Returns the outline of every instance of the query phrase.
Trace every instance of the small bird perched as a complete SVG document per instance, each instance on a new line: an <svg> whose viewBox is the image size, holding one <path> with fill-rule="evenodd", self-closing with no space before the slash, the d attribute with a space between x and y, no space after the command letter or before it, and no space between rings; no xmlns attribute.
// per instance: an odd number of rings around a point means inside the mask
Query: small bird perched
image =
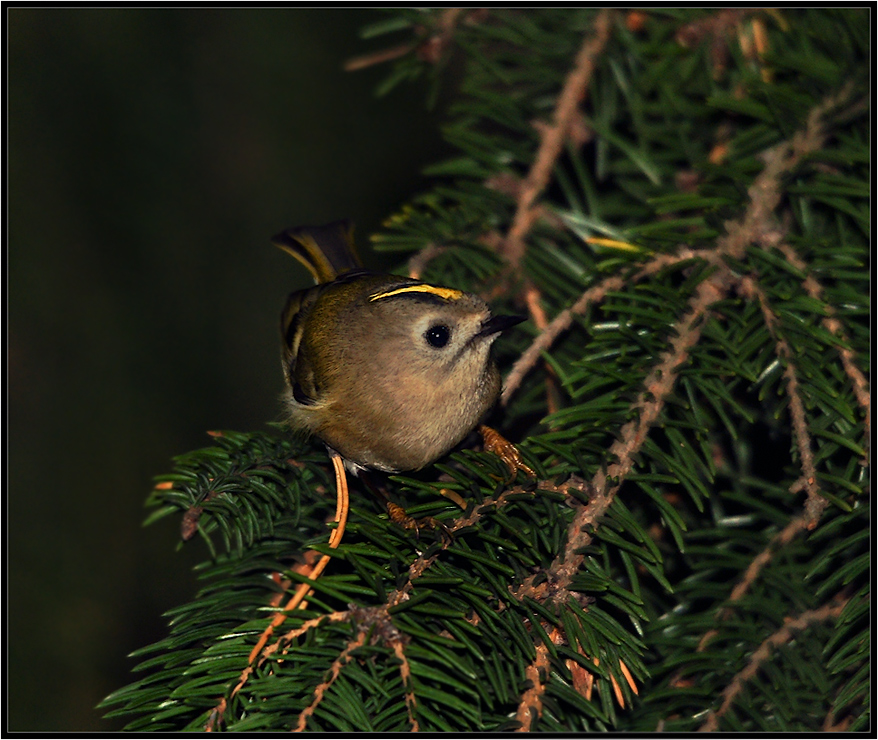
<svg viewBox="0 0 878 740"><path fill-rule="evenodd" d="M286 402L291 426L315 435L343 459L348 470L354 473L365 468L396 472L420 469L441 457L473 430L497 399L500 389L500 374L491 355L491 346L502 331L525 319L518 316L493 316L487 304L476 295L404 277L362 270L353 245L351 222L342 221L318 227L291 228L272 238L273 243L299 260L311 271L318 285L291 293L281 317L283 367L287 382Z"/></svg>
<svg viewBox="0 0 878 740"><path fill-rule="evenodd" d="M475 427L497 399L500 389L500 376L490 348L501 332L525 319L517 316L492 316L487 304L476 295L399 276L374 273L362 269L354 248L350 221L340 221L323 226L291 228L273 237L272 242L307 266L318 285L291 293L281 316L282 360L288 388L285 395L291 427L316 435L327 447L335 469L337 488L336 524L327 546L336 549L342 540L349 506L345 468L355 474L364 469L397 472L423 468L449 451ZM304 601L312 586L305 581L273 619L252 648L248 663L253 665L275 629ZM489 428L481 428L486 441L499 440L500 453L509 465L533 473L520 460L516 449ZM387 510L394 522L410 527L419 524L396 505L388 501ZM309 570L310 583L318 578L331 558L327 553Z"/></svg>

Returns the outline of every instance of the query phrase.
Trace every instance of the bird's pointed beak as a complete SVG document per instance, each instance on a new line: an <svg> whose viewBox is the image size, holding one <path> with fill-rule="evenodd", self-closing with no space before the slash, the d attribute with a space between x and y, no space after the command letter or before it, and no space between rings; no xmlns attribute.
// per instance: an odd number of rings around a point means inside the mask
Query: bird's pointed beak
<svg viewBox="0 0 878 740"><path fill-rule="evenodd" d="M515 315L502 315L489 318L483 322L477 336L482 337L488 337L499 333L526 320L527 317Z"/></svg>

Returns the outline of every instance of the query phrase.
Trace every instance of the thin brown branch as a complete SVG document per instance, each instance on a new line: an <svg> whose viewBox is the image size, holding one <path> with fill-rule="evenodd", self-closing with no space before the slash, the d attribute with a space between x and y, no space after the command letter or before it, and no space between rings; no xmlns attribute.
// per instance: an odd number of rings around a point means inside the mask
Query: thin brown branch
<svg viewBox="0 0 878 740"><path fill-rule="evenodd" d="M330 561L332 556L324 554L313 567L309 574L310 582L301 583L294 594L280 612L276 612L272 620L263 632L251 651L248 661L248 665L253 665L273 633L285 620L289 612L298 608L305 608L305 599L312 588L312 583L317 580ZM337 500L337 506L334 520L337 526L331 531L328 543L328 547L335 549L340 543L344 533L349 510L349 493L344 466L341 457L334 452L331 456L336 476Z"/></svg>
<svg viewBox="0 0 878 740"><path fill-rule="evenodd" d="M570 580L578 570L584 558L580 551L592 542L589 525L594 526L607 510L645 442L649 428L659 417L666 399L673 389L681 366L687 361L689 350L697 344L706 318L712 305L724 298L733 279L728 270L719 270L701 282L689 303L689 311L673 329L670 347L661 357L644 382L644 390L632 406L638 418L622 427L619 438L609 449L616 461L595 475L589 487L590 500L588 505L579 507L568 530L567 542L563 551L550 566L552 577L537 587L533 586L533 576L512 593L518 597L526 594L543 601L549 595L564 596Z"/></svg>
<svg viewBox="0 0 878 740"><path fill-rule="evenodd" d="M751 244L773 245L780 241L779 230L772 216L783 198L782 178L799 164L803 157L822 148L826 141L827 133L825 119L828 113L847 101L853 89L853 84L848 84L836 95L827 97L822 103L811 110L804 126L789 139L763 152L764 167L748 189L749 204L741 219L725 223L727 234L718 240L717 249L738 259L744 258L746 247Z"/></svg>
<svg viewBox="0 0 878 740"><path fill-rule="evenodd" d="M276 651L289 645L293 640L318 627L323 624L351 620L356 614L351 610L345 610L322 615L319 617L308 620L298 627L290 630L278 639L275 643L270 646L266 647L261 656L260 665Z"/></svg>
<svg viewBox="0 0 878 740"><path fill-rule="evenodd" d="M452 40L454 29L464 8L446 8L438 18L435 28L437 32L423 38L419 43L409 42L373 52L350 59L344 63L343 70L350 72L355 71L402 57L412 51L416 51L418 57L422 60L435 65L442 57ZM467 15L467 20L476 20L482 17L481 11L476 10ZM427 31L422 25L415 28L416 33L423 34Z"/></svg>
<svg viewBox="0 0 878 740"><path fill-rule="evenodd" d="M774 536L768 546L751 563L745 572L744 576L731 592L729 601L734 602L740 600L755 581L759 573L770 560L774 550L787 544L793 540L796 535L807 529L808 518L803 515L799 515L791 520L784 529Z"/></svg>
<svg viewBox="0 0 878 740"><path fill-rule="evenodd" d="M415 279L420 279L424 272L428 263L438 256L447 249L445 246L430 243L414 255L408 262L408 277Z"/></svg>
<svg viewBox="0 0 878 740"><path fill-rule="evenodd" d="M700 732L719 732L719 719L727 712L743 689L745 684L757 674L762 665L768 661L774 649L788 643L796 632L800 632L815 624L838 618L850 598L839 594L829 603L817 609L804 612L796 618L787 618L782 628L764 640L761 644L751 655L746 667L736 674L723 692L723 701L719 709L710 713L706 722L699 728Z"/></svg>
<svg viewBox="0 0 878 740"><path fill-rule="evenodd" d="M433 34L418 46L418 55L420 59L432 64L438 63L449 46L453 37L455 28L465 8L453 7L445 9L438 19L436 26L439 32Z"/></svg>
<svg viewBox="0 0 878 740"><path fill-rule="evenodd" d="M807 494L806 511L809 517L808 527L813 529L827 505L827 500L820 495L810 438L807 426L807 419L795 366L793 352L788 342L777 333L778 318L772 309L764 292L749 275L740 281L739 289L742 294L749 299L755 298L759 303L767 329L775 341L775 352L779 361L785 365L784 374L790 407L790 414L803 473L803 481Z"/></svg>
<svg viewBox="0 0 878 740"><path fill-rule="evenodd" d="M400 672L405 690L405 699L413 732L418 730L418 724L414 714L416 699L410 688L411 668L403 649L408 639L394 627L387 608L393 604L389 603L374 607L352 607L348 610L329 613L303 622L299 627L290 630L260 652L258 659L248 665L227 697L223 697L211 712L204 727L205 732L220 729L228 704L243 688L256 669L260 667L270 658L280 651L281 656L285 656L292 641L327 623L350 621L358 627L358 634L347 645L331 665L329 676L314 689L312 702L299 716L295 731L306 730L307 718L312 715L328 690L337 678L341 670L352 658L351 653L358 647L363 645L367 636L372 635L374 641L379 641L393 650L396 657L400 659ZM276 663L282 663L285 658L277 656Z"/></svg>
<svg viewBox="0 0 878 740"><path fill-rule="evenodd" d="M727 619L732 613L731 605L743 597L758 577L763 568L769 563L776 549L789 543L801 532L813 527L826 505L825 500L812 497L814 477L807 472L794 483L791 491L807 490L809 495L806 507L806 512L793 518L750 563L743 577L732 591L728 599L729 605L720 610L717 616L718 622ZM853 363L854 353L844 347L838 347L846 373L853 383L855 393L865 413L866 438L869 439L870 413L870 399L867 382L859 369ZM788 243L781 241L775 245L791 265L806 275L802 285L809 296L822 302L823 288L809 271L806 264ZM745 279L742 283L742 289L752 295L757 294L767 325L774 336L773 328L777 320L771 311L764 293L758 289L752 279ZM830 316L823 318L821 322L826 329L846 343L847 339L838 321L832 317L832 306L826 305ZM696 651L702 652L719 631L713 628L703 635ZM800 399L794 408L791 400L791 411L799 419L804 413ZM789 360L790 350L787 344L778 354ZM797 441L802 444L802 434L797 430ZM810 456L810 444L806 456Z"/></svg>
<svg viewBox="0 0 878 740"><path fill-rule="evenodd" d="M536 656L534 660L525 670L525 676L530 685L521 696L516 714L516 718L520 724L516 732L531 732L535 720L542 716L543 705L541 699L545 689L546 676L549 666L549 653L546 645L541 643L536 646Z"/></svg>
<svg viewBox="0 0 878 740"><path fill-rule="evenodd" d="M228 698L230 702L240 692L249 680L255 670L259 667L274 653L300 635L326 622L343 621L352 617L352 611L330 613L303 623L300 627L290 631L273 643L260 649L257 660L251 659L240 675ZM222 697L210 714L204 729L208 731L220 728L227 706L227 697Z"/></svg>
<svg viewBox="0 0 878 740"><path fill-rule="evenodd" d="M295 629L289 631L262 651L257 662L247 667L229 696L229 700L233 699L256 669L279 650L286 654L288 646L293 640L326 623L345 621L350 621L358 626L358 634L347 645L331 665L329 677L314 689L312 702L299 716L295 731L305 731L308 717L312 715L328 690L337 678L341 670L351 659L353 650L364 644L367 636L371 634L394 650L394 654L401 660L400 670L404 686L410 683L411 670L403 650L407 638L399 633L393 625L385 605L375 607L354 607L348 610L330 613L307 621ZM210 715L206 730L218 729L227 705L224 697ZM418 726L413 714L415 703L415 696L407 688L406 701L413 730L417 732ZM278 663L284 662L282 658L277 658Z"/></svg>
<svg viewBox="0 0 878 740"><path fill-rule="evenodd" d="M851 380L855 396L864 414L864 437L868 445L871 438L871 399L868 381L860 369L855 363L856 353L844 346L839 346L838 350L845 373ZM806 276L802 283L803 287L810 297L822 302L824 290L822 286L809 270L807 265L792 246L786 242L782 242L776 245L787 261ZM848 344L848 337L844 331L841 323L835 316L835 309L830 305L826 304L826 310L829 315L822 318L821 323L832 335L838 337L843 343Z"/></svg>
<svg viewBox="0 0 878 740"><path fill-rule="evenodd" d="M415 695L411 687L411 668L404 649L404 641L398 638L391 641L390 643L395 655L400 660L400 675L402 680L404 691L404 695L411 731L414 732L419 732L419 725L415 715L415 709L417 704Z"/></svg>
<svg viewBox="0 0 878 740"><path fill-rule="evenodd" d="M539 128L541 141L533 164L521 188L512 224L505 240L504 252L507 259L514 269L518 269L525 250L524 240L537 218L537 212L534 208L537 199L550 180L553 169L576 120L579 105L584 98L594 70L596 60L606 46L611 34L612 11L604 8L595 18L593 32L584 42L576 58L573 69L569 74L558 98L551 125Z"/></svg>
<svg viewBox="0 0 878 740"><path fill-rule="evenodd" d="M484 516L483 512L491 508L498 508L504 506L512 495L527 493L537 495L540 490L564 493L572 486L586 491L587 483L577 476L572 476L558 486L551 480L539 481L535 489L532 484L526 487L518 485L507 487L494 498L485 500L482 505L463 515L454 520L448 527L448 531L452 534L458 530L473 526ZM440 551L428 556L421 555L414 560L409 567L408 579L402 586L391 593L387 600L387 606L392 607L406 600L414 586L414 582L428 570L440 555Z"/></svg>
<svg viewBox="0 0 878 740"><path fill-rule="evenodd" d="M599 283L586 290L574 304L562 311L550 322L515 363L506 378L500 400L501 405L506 406L526 375L535 365L543 352L549 349L560 335L572 325L575 316L584 314L591 305L601 303L608 293L622 290L627 284L633 284L653 275L670 266L694 259L703 259L720 267L724 267L714 252L710 250L694 250L690 248L682 248L676 253L659 255L648 261L630 277L619 275L610 276Z"/></svg>
<svg viewBox="0 0 878 740"><path fill-rule="evenodd" d="M605 471L600 469L591 482L593 490L603 493L601 506L592 511L590 506L582 508L575 517L569 529L564 563L561 570L567 583L576 571L584 556L573 554L592 540L584 530L586 524L594 524L606 510L634 463L635 458L644 444L650 427L658 418L664 407L665 400L672 391L680 368L688 359L689 350L699 342L703 325L711 306L727 296L731 278L729 272L717 272L700 283L690 303L689 311L675 327L670 349L663 353L659 364L654 367L644 382L644 388L632 408L638 412L638 418L621 427L619 439L610 447L610 453L617 459ZM576 568L571 568L575 560Z"/></svg>
<svg viewBox="0 0 878 740"><path fill-rule="evenodd" d="M313 700L299 715L297 724L293 731L302 732L306 730L307 720L314 712L322 700L326 692L336 680L341 670L352 658L353 651L364 645L368 634L368 630L360 630L355 638L350 641L330 666L328 678L316 687L313 692Z"/></svg>
<svg viewBox="0 0 878 740"><path fill-rule="evenodd" d="M742 578L733 589L728 599L728 605L721 609L717 615L716 620L722 621L730 617L733 612L731 605L738 601L745 595L756 580L763 569L771 560L776 550L792 541L800 533L807 530L810 517L805 514L800 514L792 519L785 527L772 538L768 544L751 562ZM719 633L719 629L711 629L703 635L698 644L695 652L702 652L713 638Z"/></svg>
<svg viewBox="0 0 878 740"><path fill-rule="evenodd" d="M548 327L548 319L541 303L541 294L538 288L528 280L525 290L524 296L530 317L537 329L542 332ZM560 407L560 394L558 377L552 366L547 361L545 365L546 375L546 406L549 414L555 413Z"/></svg>
<svg viewBox="0 0 878 740"><path fill-rule="evenodd" d="M849 715L836 722L834 711L830 710L825 718L821 729L823 732L832 733L846 732L852 723L854 718Z"/></svg>
<svg viewBox="0 0 878 740"><path fill-rule="evenodd" d="M415 43L408 42L402 44L373 52L352 58L346 61L343 66L344 71L349 72L356 71L399 58L405 55L417 47Z"/></svg>
<svg viewBox="0 0 878 740"><path fill-rule="evenodd" d="M538 495L539 491L549 491L559 493L565 493L569 487L573 486L582 490L586 489L587 484L582 478L573 475L557 486L552 480L538 481L535 489L533 484L527 487L516 485L505 489L496 497L485 500L484 504L467 514L456 519L449 528L452 533L457 530L473 526L481 519L485 510L499 508L506 504L510 496L526 493Z"/></svg>
<svg viewBox="0 0 878 740"><path fill-rule="evenodd" d="M583 314L591 304L601 302L608 292L620 290L625 284L625 279L620 276L612 276L584 292L574 305L558 314L547 326L515 363L506 378L500 400L501 405L505 406L518 388L527 373L535 366L543 351L547 350L563 332L571 326L574 316Z"/></svg>
<svg viewBox="0 0 878 740"><path fill-rule="evenodd" d="M227 703L224 696L220 701L211 711L203 728L204 732L220 731L221 727L227 707Z"/></svg>

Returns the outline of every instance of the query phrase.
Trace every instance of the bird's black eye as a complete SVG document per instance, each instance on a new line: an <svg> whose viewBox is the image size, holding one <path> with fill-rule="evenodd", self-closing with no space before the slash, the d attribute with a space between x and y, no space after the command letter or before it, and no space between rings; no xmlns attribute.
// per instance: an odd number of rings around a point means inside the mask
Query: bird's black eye
<svg viewBox="0 0 878 740"><path fill-rule="evenodd" d="M447 325L441 324L435 324L426 331L424 336L429 345L435 348L441 348L447 345L450 339L451 331Z"/></svg>

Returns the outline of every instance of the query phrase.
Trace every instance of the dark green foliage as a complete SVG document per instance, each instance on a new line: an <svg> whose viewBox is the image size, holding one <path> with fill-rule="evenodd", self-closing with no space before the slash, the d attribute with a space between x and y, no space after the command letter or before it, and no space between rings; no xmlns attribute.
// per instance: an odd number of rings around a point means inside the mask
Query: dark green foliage
<svg viewBox="0 0 878 740"><path fill-rule="evenodd" d="M153 494L157 517L201 507L197 530L211 543L204 588L192 603L172 612L170 637L142 651L147 677L106 699L136 729L256 729L494 731L526 726L540 731L803 731L870 728L869 407L869 242L868 13L856 10L658 10L643 14L569 9L525 10L397 11L373 33L414 28L420 51L400 60L387 86L426 72L430 37L447 58L452 46L466 64L446 134L462 154L431 169L438 183L389 219L375 245L423 258L425 280L491 294L500 307L525 311L524 291L534 290L548 318L569 319L531 364L511 370L516 383L497 419L538 475L512 482L496 457L463 449L418 475L391 477L385 489L414 516L435 516L453 532L449 543L433 532L402 530L356 482L348 531L304 609L289 614L251 674L243 674L282 574L292 591L303 578L290 569L308 548L327 553L325 521L334 503L325 458L315 445L294 445L283 431L218 436L216 447L177 459L177 472ZM541 182L535 165L583 42L593 40L593 65L583 84L586 99ZM508 369L541 331L533 325L498 342L500 363ZM512 227L527 208L522 188L534 181L542 193L518 254ZM468 501L465 513L439 494L444 487Z"/></svg>
<svg viewBox="0 0 878 740"><path fill-rule="evenodd" d="M328 667L360 630L387 631L390 619L370 616L369 608L385 604L389 593L413 585L408 598L387 609L395 629L406 635L406 648L421 726L450 730L498 728L514 708L523 678L517 666L533 658L534 642L524 624L561 623L557 610L535 602L509 603L508 584L551 560L563 537L564 495L556 491L522 490L497 506L474 504L475 525L457 530L448 549L430 532L417 537L392 523L368 499L353 508L346 537L334 558L336 569L318 580L307 611L298 611L284 622L284 632L328 612L351 609L349 620L310 631L278 661L273 659L256 672L230 711L241 710L240 722L226 720L228 729L266 729L293 725ZM220 531L223 545L200 573L208 583L193 602L169 613L172 634L165 640L136 654L149 657L138 669L154 671L146 679L114 694L107 700L141 716L129 729L201 728L226 687L233 686L247 663L247 655L265 624L259 613L277 587L270 577L275 570L297 580L288 568L307 543L320 550L329 500L312 489L326 477L283 433L225 434L217 437L218 446L178 458L176 473L157 480L174 482L176 489L153 494L165 504L157 515L203 506L198 525L205 537ZM311 721L313 729L395 731L407 729L403 685L390 648L374 636L344 669L345 684L333 684L340 705L326 701ZM605 653L594 631L615 643L608 654L620 653L636 673L646 676L638 655L643 647L608 613L596 608L569 612L592 655ZM453 456L457 465L452 471L484 503L499 490L497 461L490 455L466 453ZM558 699L559 710L576 716L584 705L587 714L574 722L582 729L607 727L606 714L574 695ZM622 610L637 612L639 600L603 573L590 579L588 589L620 593ZM433 494L422 506L409 506L410 513L448 520L460 511ZM437 558L426 574L416 579L407 572L411 562ZM422 499L410 486L427 484L407 478L401 488L407 502ZM233 496L225 488L232 479L238 483ZM250 703L256 702L260 712L251 716ZM473 489L469 481L481 480L485 483Z"/></svg>

